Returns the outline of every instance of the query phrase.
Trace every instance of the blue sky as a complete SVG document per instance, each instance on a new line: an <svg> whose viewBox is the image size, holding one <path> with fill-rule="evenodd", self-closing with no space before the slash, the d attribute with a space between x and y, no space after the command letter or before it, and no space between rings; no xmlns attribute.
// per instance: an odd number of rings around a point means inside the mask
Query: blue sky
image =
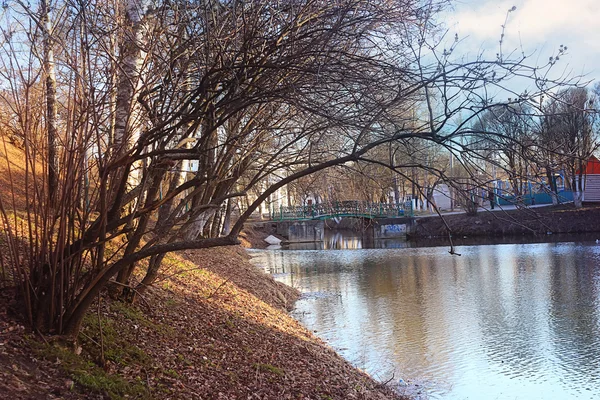
<svg viewBox="0 0 600 400"><path fill-rule="evenodd" d="M520 55L521 44L526 54L534 53L531 61L541 64L545 63L551 55L555 54L561 44L568 47L568 54L561 58L560 62L556 67L562 71L566 70L575 75L585 74L587 79L600 80L600 0L459 0L454 3L454 10L450 11L445 21L452 37L456 32L463 41L459 49L459 53L469 53L473 55L484 50L487 59L494 58L498 50L498 42L508 9L516 5L516 10L510 14L503 49L504 53L517 49Z"/></svg>

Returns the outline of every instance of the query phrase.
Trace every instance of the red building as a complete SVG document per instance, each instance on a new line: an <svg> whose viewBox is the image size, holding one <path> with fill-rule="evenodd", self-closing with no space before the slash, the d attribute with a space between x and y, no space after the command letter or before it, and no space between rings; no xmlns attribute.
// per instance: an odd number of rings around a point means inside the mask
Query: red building
<svg viewBox="0 0 600 400"><path fill-rule="evenodd" d="M587 163L584 172L583 183L583 196L582 200L585 202L600 202L600 160L594 156L591 156Z"/></svg>

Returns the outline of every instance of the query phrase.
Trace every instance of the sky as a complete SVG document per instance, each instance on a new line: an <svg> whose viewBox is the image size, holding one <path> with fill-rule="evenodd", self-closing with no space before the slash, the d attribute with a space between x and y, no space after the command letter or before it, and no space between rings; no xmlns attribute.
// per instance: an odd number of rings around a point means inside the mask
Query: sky
<svg viewBox="0 0 600 400"><path fill-rule="evenodd" d="M498 50L498 43L507 11L515 5L517 9L511 13L506 27L503 54L516 49L520 55L521 44L526 54L534 53L531 60L538 64L544 64L550 56L555 55L560 45L568 46L567 53L555 67L569 72L573 75L585 75L587 80L600 80L600 0L456 0L453 10L449 12L446 24L450 34L457 33L463 41L460 52L473 55L484 50L487 59L494 58Z"/></svg>

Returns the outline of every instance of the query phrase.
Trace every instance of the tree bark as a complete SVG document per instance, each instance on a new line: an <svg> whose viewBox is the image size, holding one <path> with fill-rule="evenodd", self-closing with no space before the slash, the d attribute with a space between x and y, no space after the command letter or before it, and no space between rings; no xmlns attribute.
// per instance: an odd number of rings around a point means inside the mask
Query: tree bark
<svg viewBox="0 0 600 400"><path fill-rule="evenodd" d="M46 127L47 135L47 176L48 200L50 207L55 207L57 202L58 180L59 169L58 164L57 112L56 99L56 79L52 32L52 24L50 18L50 8L47 0L40 0L41 18L41 22L43 33L43 65L45 76Z"/></svg>
<svg viewBox="0 0 600 400"><path fill-rule="evenodd" d="M135 94L139 90L141 67L143 56L141 48L142 40L142 16L146 7L146 0L127 0L125 8L125 20L129 30L123 38L120 47L121 58L118 69L114 138L114 155L118 156L127 150L129 143L135 140L136 132L136 120Z"/></svg>
<svg viewBox="0 0 600 400"><path fill-rule="evenodd" d="M228 235L231 229L232 204L232 199L228 199L227 202L224 218L223 223L223 228L221 234L225 236ZM289 196L289 191L288 194Z"/></svg>

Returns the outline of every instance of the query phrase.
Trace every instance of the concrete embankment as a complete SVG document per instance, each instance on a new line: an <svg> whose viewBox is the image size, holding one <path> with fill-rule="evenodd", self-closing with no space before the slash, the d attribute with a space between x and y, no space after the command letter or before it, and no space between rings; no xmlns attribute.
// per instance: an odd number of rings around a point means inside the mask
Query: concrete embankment
<svg viewBox="0 0 600 400"><path fill-rule="evenodd" d="M409 238L447 237L449 233L458 237L466 236L470 237L516 235L526 235L566 233L583 233L600 231L600 206L596 205L577 209L570 205L561 205L540 208L488 211L480 211L475 216L470 216L464 213L447 215L417 218L409 233Z"/></svg>

